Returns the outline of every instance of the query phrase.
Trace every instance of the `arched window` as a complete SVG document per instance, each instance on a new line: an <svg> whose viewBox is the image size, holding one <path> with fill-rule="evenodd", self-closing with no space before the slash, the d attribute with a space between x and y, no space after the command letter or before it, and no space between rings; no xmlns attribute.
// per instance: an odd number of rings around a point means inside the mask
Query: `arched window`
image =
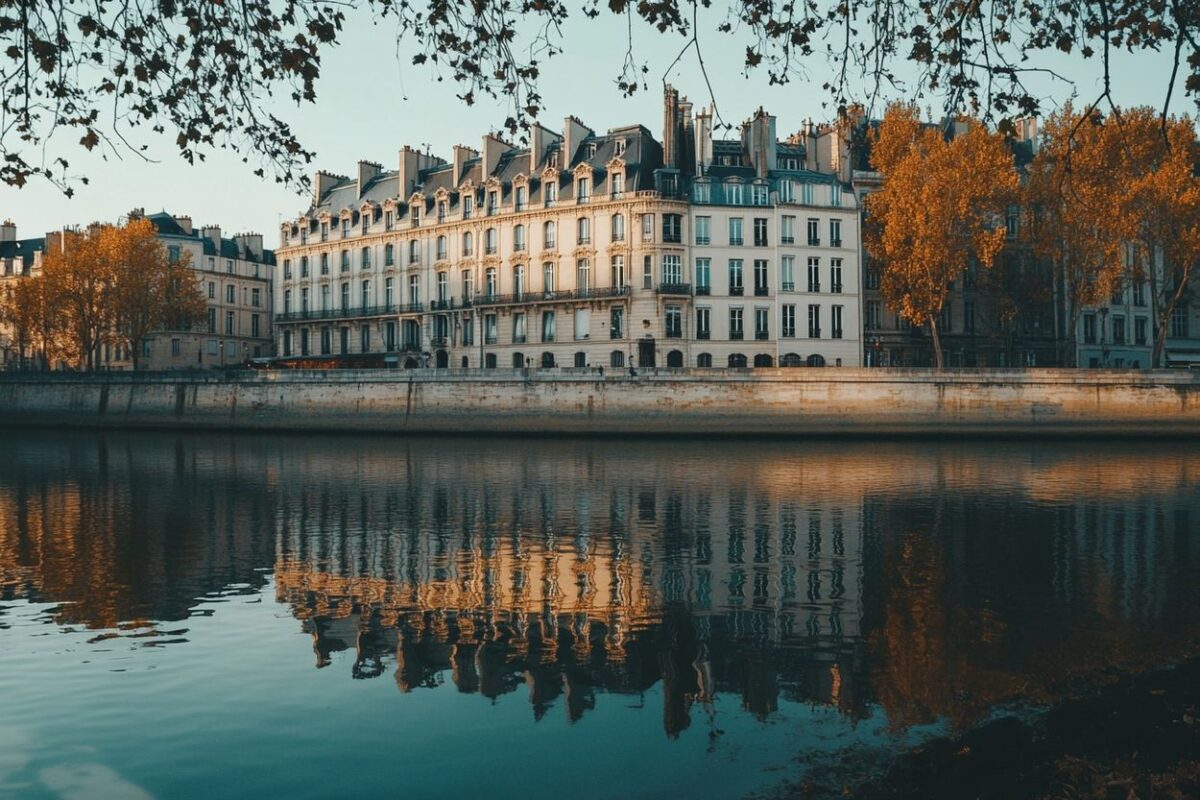
<svg viewBox="0 0 1200 800"><path fill-rule="evenodd" d="M625 366L625 355L623 351L619 350L613 350L610 355L610 366L619 368Z"/></svg>
<svg viewBox="0 0 1200 800"><path fill-rule="evenodd" d="M485 232L485 254L494 254L497 252L498 242L497 232L495 228L488 228Z"/></svg>
<svg viewBox="0 0 1200 800"><path fill-rule="evenodd" d="M525 367L525 358L522 352L514 352L512 355L512 364L514 369L520 369Z"/></svg>
<svg viewBox="0 0 1200 800"><path fill-rule="evenodd" d="M678 350L670 350L667 355L667 368L683 368L683 353Z"/></svg>
<svg viewBox="0 0 1200 800"><path fill-rule="evenodd" d="M555 364L554 354L550 352L543 352L541 356L541 366L544 368L553 368Z"/></svg>
<svg viewBox="0 0 1200 800"><path fill-rule="evenodd" d="M702 368L712 368L712 355L708 353L701 353L697 355L697 367Z"/></svg>
<svg viewBox="0 0 1200 800"><path fill-rule="evenodd" d="M497 357L495 353L487 353L485 356L485 368L490 369L495 369L497 366Z"/></svg>
<svg viewBox="0 0 1200 800"><path fill-rule="evenodd" d="M757 354L754 358L754 367L761 368L773 367L773 359L771 355L767 354Z"/></svg>
<svg viewBox="0 0 1200 800"><path fill-rule="evenodd" d="M613 241L625 241L625 220L624 215L620 213L612 214L611 221L611 237Z"/></svg>
<svg viewBox="0 0 1200 800"><path fill-rule="evenodd" d="M580 217L577 221L577 244L582 245L590 244L591 240L590 231L590 219L586 217Z"/></svg>
<svg viewBox="0 0 1200 800"><path fill-rule="evenodd" d="M463 233L462 240L462 252L463 256L473 256L473 234L469 231Z"/></svg>
<svg viewBox="0 0 1200 800"><path fill-rule="evenodd" d="M544 247L548 249L552 248L556 246L556 226L554 221L546 221L543 227L544 237Z"/></svg>
<svg viewBox="0 0 1200 800"><path fill-rule="evenodd" d="M523 251L526 249L525 226L518 223L513 230L513 250L517 252Z"/></svg>
<svg viewBox="0 0 1200 800"><path fill-rule="evenodd" d="M826 366L826 362L823 356L819 354L811 354L807 360L807 365L810 367L822 367Z"/></svg>
<svg viewBox="0 0 1200 800"><path fill-rule="evenodd" d="M781 357L780 362L780 366L784 367L793 368L804 366L804 361L802 357L795 353L788 353Z"/></svg>
<svg viewBox="0 0 1200 800"><path fill-rule="evenodd" d="M463 356L461 360L461 368L465 369L469 368L469 360L468 356Z"/></svg>
<svg viewBox="0 0 1200 800"><path fill-rule="evenodd" d="M445 260L448 256L447 237L443 235L437 236L436 245L436 258L439 260Z"/></svg>
<svg viewBox="0 0 1200 800"><path fill-rule="evenodd" d="M728 356L728 367L733 368L745 368L747 365L747 357L743 354L735 353Z"/></svg>

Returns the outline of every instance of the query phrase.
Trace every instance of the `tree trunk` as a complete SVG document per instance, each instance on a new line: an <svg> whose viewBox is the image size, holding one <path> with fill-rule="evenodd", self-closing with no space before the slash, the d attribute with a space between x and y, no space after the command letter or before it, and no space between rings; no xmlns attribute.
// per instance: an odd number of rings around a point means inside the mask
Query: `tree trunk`
<svg viewBox="0 0 1200 800"><path fill-rule="evenodd" d="M935 357L935 368L940 370L944 368L944 358L936 318L931 318L929 322Z"/></svg>

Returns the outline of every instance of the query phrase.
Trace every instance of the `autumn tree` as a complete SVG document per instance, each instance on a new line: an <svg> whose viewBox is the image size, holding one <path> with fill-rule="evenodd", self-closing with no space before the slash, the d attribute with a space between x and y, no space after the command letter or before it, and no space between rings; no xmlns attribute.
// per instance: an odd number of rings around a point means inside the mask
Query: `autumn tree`
<svg viewBox="0 0 1200 800"><path fill-rule="evenodd" d="M158 330L189 330L204 316L207 306L186 252L177 262L170 259L167 249L158 238L155 226L146 218L135 218L123 226L106 228L100 232L100 246L112 264L113 281L111 294L112 338L128 351L135 370L139 368L142 354L141 344L148 335Z"/></svg>
<svg viewBox="0 0 1200 800"><path fill-rule="evenodd" d="M40 357L40 363L49 364L51 329L49 322L50 316L45 300L44 282L41 276L19 278L11 281L0 296L0 321L8 331L17 362L23 367L30 359Z"/></svg>
<svg viewBox="0 0 1200 800"><path fill-rule="evenodd" d="M1054 0L979 0L970 4L905 0L808 0L803 3L743 0L720 3L673 0L586 0L580 8L561 0L510 2L439 0L0 0L0 180L19 187L33 177L47 177L68 191L85 178L70 167L71 148L98 149L107 156L142 155L146 147L133 136L138 125L165 135L189 163L218 147L236 151L259 174L304 187L312 154L281 115L280 98L296 104L315 102L323 58L351 18L384 23L398 35L397 52L438 81L447 80L465 104L488 96L510 103L505 126L514 134L536 119L544 107L538 86L548 61L570 46L566 24L578 15L583 26L610 13L626 23L627 40L614 50L614 83L626 95L646 88L654 78L644 54L679 53L704 71L702 46L742 51L746 72L759 71L771 85L823 73L831 104L839 108L903 85L905 91L942 93L946 109L1005 119L1037 112L1040 99L1025 83L1032 76L1054 80L1061 53L1099 64L1104 78L1096 103L1108 98L1111 53L1171 52L1173 69L1155 79L1166 110L1175 92L1200 95L1200 4L1178 0ZM657 38L649 47L635 47L635 23Z"/></svg>
<svg viewBox="0 0 1200 800"><path fill-rule="evenodd" d="M1010 150L1004 138L971 119L960 120L955 131L921 123L917 108L910 104L891 105L872 141L872 165L884 175L883 187L865 200L869 222L865 231L867 248L881 264L880 286L885 302L913 325L930 327L936 366L944 366L938 321L953 281L958 280L972 261L984 268L990 267L1006 243L1005 212L1017 195L1018 181Z"/></svg>
<svg viewBox="0 0 1200 800"><path fill-rule="evenodd" d="M1068 363L1076 354L1075 340L1080 312L1086 307L1101 304L1124 284L1123 236L1127 233L1118 207L1128 187L1127 178L1117 166L1124 161L1119 140L1094 109L1082 114L1069 105L1046 120L1037 152L1027 169L1022 195L1025 223L1022 233L1034 256L1051 265L1055 289L1059 296L1065 354L1060 352L1060 363Z"/></svg>
<svg viewBox="0 0 1200 800"><path fill-rule="evenodd" d="M101 245L100 226L94 226L89 232L65 231L50 238L43 259L42 275L43 287L54 318L48 323L61 334L65 359L88 371L98 367L100 346L111 333L113 320L111 298L114 275L114 261Z"/></svg>

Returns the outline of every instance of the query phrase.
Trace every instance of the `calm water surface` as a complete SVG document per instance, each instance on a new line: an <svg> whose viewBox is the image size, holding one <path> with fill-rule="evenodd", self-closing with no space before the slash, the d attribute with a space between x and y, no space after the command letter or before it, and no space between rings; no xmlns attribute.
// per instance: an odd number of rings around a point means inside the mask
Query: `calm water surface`
<svg viewBox="0 0 1200 800"><path fill-rule="evenodd" d="M1200 447L1168 444L994 443L745 443L484 441L29 433L0 431L0 796L85 798L396 797L734 797L770 790L852 753L890 752L1005 711L1047 704L1088 680L1174 661L1194 651L1200 632Z"/></svg>

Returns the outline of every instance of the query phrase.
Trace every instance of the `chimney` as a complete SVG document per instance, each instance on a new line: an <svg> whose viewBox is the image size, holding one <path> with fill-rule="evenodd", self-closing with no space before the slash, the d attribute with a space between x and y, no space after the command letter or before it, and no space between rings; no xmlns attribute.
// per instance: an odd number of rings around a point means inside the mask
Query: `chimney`
<svg viewBox="0 0 1200 800"><path fill-rule="evenodd" d="M594 132L574 116L570 116L564 119L564 131L562 139L562 156L560 168L566 171L570 169L574 163L575 154L585 138Z"/></svg>
<svg viewBox="0 0 1200 800"><path fill-rule="evenodd" d="M501 156L506 152L513 149L512 146L495 136L490 134L483 137L482 150L481 181L485 181L496 171Z"/></svg>
<svg viewBox="0 0 1200 800"><path fill-rule="evenodd" d="M249 260L261 260L263 252L263 238L261 234L251 233L235 235L234 241L242 258Z"/></svg>
<svg viewBox="0 0 1200 800"><path fill-rule="evenodd" d="M695 150L697 165L697 171L702 174L711 163L713 158L712 130L712 114L709 109L703 108L696 114L695 125Z"/></svg>
<svg viewBox="0 0 1200 800"><path fill-rule="evenodd" d="M696 159L694 122L692 111L692 104L685 96L679 103L679 113L681 120L680 137L678 141L679 157L678 165L683 174L688 175L694 174Z"/></svg>
<svg viewBox="0 0 1200 800"><path fill-rule="evenodd" d="M466 162L479 156L478 152L468 147L460 145L455 145L453 149L453 165L452 184L457 187L464 178L464 173Z"/></svg>
<svg viewBox="0 0 1200 800"><path fill-rule="evenodd" d="M202 237L211 241L215 249L219 252L221 244L221 228L218 226L204 226L201 230Z"/></svg>
<svg viewBox="0 0 1200 800"><path fill-rule="evenodd" d="M420 171L444 164L444 160L433 156L427 153L422 153L406 145L401 150L399 156L398 183L398 199L402 202L406 202L421 185Z"/></svg>
<svg viewBox="0 0 1200 800"><path fill-rule="evenodd" d="M329 190L340 180L340 176L338 176L326 171L318 171L315 176L313 183L314 194L313 207L318 206Z"/></svg>
<svg viewBox="0 0 1200 800"><path fill-rule="evenodd" d="M187 235L191 235L193 232L191 216L174 216L174 220Z"/></svg>
<svg viewBox="0 0 1200 800"><path fill-rule="evenodd" d="M541 164L547 152L552 144L561 139L557 134L545 128L538 123L534 123L531 128L530 137L530 155L529 174L533 175Z"/></svg>
<svg viewBox="0 0 1200 800"><path fill-rule="evenodd" d="M382 171L382 166L376 163L367 161L359 161L357 175L357 197L362 197L368 183Z"/></svg>
<svg viewBox="0 0 1200 800"><path fill-rule="evenodd" d="M664 89L663 156L664 168L678 168L678 145L677 138L679 103L679 94L671 85L667 84Z"/></svg>
<svg viewBox="0 0 1200 800"><path fill-rule="evenodd" d="M17 229L15 224L10 220L5 220L0 226L0 242L14 242L16 238Z"/></svg>

